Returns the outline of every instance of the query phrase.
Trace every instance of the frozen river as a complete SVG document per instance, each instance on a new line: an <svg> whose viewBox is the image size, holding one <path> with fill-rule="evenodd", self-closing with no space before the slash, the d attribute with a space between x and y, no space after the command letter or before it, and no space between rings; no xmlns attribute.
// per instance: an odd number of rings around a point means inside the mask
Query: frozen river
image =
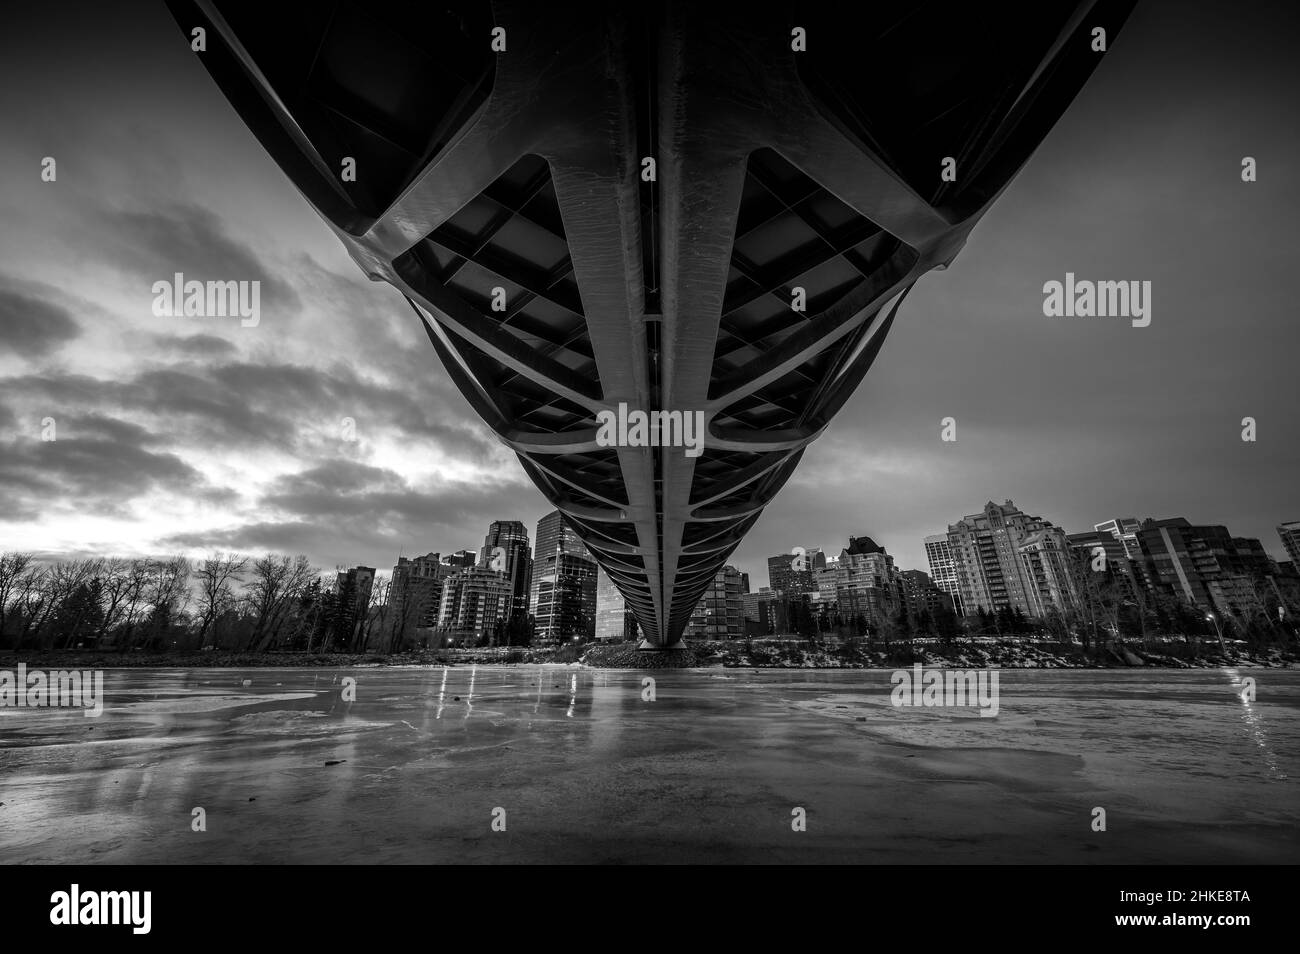
<svg viewBox="0 0 1300 954"><path fill-rule="evenodd" d="M329 670L108 670L103 714L95 719L73 709L0 709L0 862L210 863L761 862L1300 863L1300 672L1268 669L1173 671L1002 670L998 717L980 719L974 710L892 707L888 671L662 670L649 673L552 667L468 667ZM1255 679L1255 702L1241 698L1244 677ZM1094 831L1094 808L1105 809L1106 831ZM653 702L643 697L645 675L656 678ZM355 702L345 700L344 676L355 679Z"/></svg>

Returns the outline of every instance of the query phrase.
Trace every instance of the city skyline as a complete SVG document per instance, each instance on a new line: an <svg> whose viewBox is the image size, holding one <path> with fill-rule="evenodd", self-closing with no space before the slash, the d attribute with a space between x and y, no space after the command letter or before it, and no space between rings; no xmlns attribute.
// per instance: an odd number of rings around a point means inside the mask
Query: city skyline
<svg viewBox="0 0 1300 954"><path fill-rule="evenodd" d="M806 559L810 585L818 568L833 567L844 550L851 550L856 541L865 541L890 554L898 572L921 572L940 584L944 576L935 573L936 557L930 553L932 541L948 541L957 525L982 515L982 510L955 518L939 533L922 538L922 558L913 565L895 555L905 551L906 543L896 549L876 541L868 534L847 534L843 546L828 547L805 540L789 550L767 555L753 572L743 569L736 560L729 560L719 572L734 570L740 579L752 582L741 592L756 593L763 589L782 590L773 579L774 563L785 557ZM467 567L490 568L494 557L485 546L455 550L427 549L424 555L399 553L391 560L379 560L373 567L364 561L345 559L331 566L316 566L319 578L326 580L359 570L373 571L375 581L395 579L395 573L410 563L441 556L441 564L448 572ZM533 571L539 561L537 542L545 537L546 543L563 541L558 549L594 564L590 554L573 532L546 526L559 523L561 514L553 509L534 522L538 532L535 538L527 532L525 520L498 518L490 521L487 539L492 539L498 525L512 524L525 526L521 541L528 563L531 580L526 588L529 611L537 602L537 576ZM1275 524L1273 537L1257 537L1247 534L1230 534L1235 537L1258 541L1264 553L1278 563L1297 561L1291 549L1300 545L1300 521L1281 521ZM1037 512L1030 517L1070 538L1099 534L1103 538L1114 536L1117 554L1124 554L1128 546L1119 539L1119 522L1115 517L1099 521L1084 529L1073 529ZM1199 521L1182 515L1148 516L1133 519L1131 530L1141 530L1145 524L1159 525L1182 520L1196 527L1216 526L1231 530L1225 522ZM221 551L212 548L192 554L146 554L96 553L74 554L68 558L114 558L187 556L197 563ZM1005 507L1029 516L1009 497L1001 505L990 499L983 507L999 510ZM36 563L55 562L62 556L35 552ZM496 570L508 581L514 573L514 556L509 556L508 569ZM752 583L766 576L767 586ZM262 556L263 551L243 555ZM392 567L387 575L381 567ZM274 555L291 555L267 550Z"/></svg>
<svg viewBox="0 0 1300 954"><path fill-rule="evenodd" d="M428 343L397 294L366 282L212 87L161 7L121 15L87 9L85 31L63 36L55 23L17 19L3 40L5 73L35 70L34 50L49 64L47 90L3 84L0 113L14 120L0 150L0 212L11 225L0 238L0 483L0 545L52 555L204 553L212 548L306 553L317 566L390 565L396 554L475 545L492 519L520 519L528 527L551 508L428 358ZM1158 4L1140 7L1069 112L982 223L951 269L918 283L873 370L728 562L760 581L771 553L860 534L886 541L901 566L925 568L923 540L983 501L1009 498L1073 533L1116 513L1223 523L1284 558L1274 527L1297 517L1293 477L1300 469L1300 424L1290 410L1287 355L1269 339L1291 305L1279 277L1295 239L1284 211L1296 205L1297 187L1277 157L1295 152L1297 131L1272 119L1286 108L1291 65L1254 40L1291 27L1295 14L1276 4L1228 32L1225 11L1199 10L1171 18ZM262 281L264 319L255 328L216 319L155 318L149 311L151 281L197 272ZM1041 285L1066 274L1154 281L1152 325L1043 317ZM35 188L44 156L59 159L59 179ZM1259 182L1240 181L1243 155L1259 157ZM1240 441L1242 417L1260 422L1257 442ZM940 441L941 420L956 417L957 441ZM56 420L58 440L40 441L44 418ZM1203 76L1196 65L1212 55L1222 70ZM357 441L339 436L342 419L353 419ZM1192 214L1198 229L1167 229Z"/></svg>

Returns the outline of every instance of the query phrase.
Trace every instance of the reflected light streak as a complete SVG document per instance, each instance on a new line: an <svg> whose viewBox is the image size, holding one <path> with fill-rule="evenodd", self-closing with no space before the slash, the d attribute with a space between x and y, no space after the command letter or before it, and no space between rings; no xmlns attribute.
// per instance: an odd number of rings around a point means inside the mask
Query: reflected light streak
<svg viewBox="0 0 1300 954"><path fill-rule="evenodd" d="M1241 678L1235 669L1228 669L1227 673L1234 684L1243 707L1242 718L1254 742L1261 750L1271 778L1281 780L1289 778L1279 767L1276 756L1268 742L1268 734L1263 724L1263 719L1253 702L1246 697Z"/></svg>
<svg viewBox="0 0 1300 954"><path fill-rule="evenodd" d="M473 707L472 702L476 679L477 667L475 664L471 669L471 678L469 688L466 699L466 711L462 721L468 720L472 713Z"/></svg>

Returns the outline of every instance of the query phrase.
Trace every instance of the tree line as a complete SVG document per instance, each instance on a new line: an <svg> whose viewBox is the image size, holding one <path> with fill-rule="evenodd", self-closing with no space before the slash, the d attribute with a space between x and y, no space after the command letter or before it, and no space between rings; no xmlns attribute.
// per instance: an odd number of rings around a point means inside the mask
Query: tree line
<svg viewBox="0 0 1300 954"><path fill-rule="evenodd" d="M258 558L220 551L197 561L181 555L161 558L90 558L43 562L30 552L0 552L0 648L25 651L91 648L127 651L191 650L391 653L413 648L438 648L444 645L529 646L534 631L530 615L513 611L480 634L436 627L442 582L418 578L396 582L382 573L364 586L353 573L321 571L303 555L269 554Z"/></svg>
<svg viewBox="0 0 1300 954"><path fill-rule="evenodd" d="M160 558L86 558L43 563L30 553L0 552L0 646L15 650L47 650L83 647L110 648L121 651L175 649L365 651L374 634L376 600L388 592L380 580L364 595L348 585L339 588L303 555L268 554L259 558L219 552L195 562L182 555Z"/></svg>
<svg viewBox="0 0 1300 954"><path fill-rule="evenodd" d="M911 607L898 590L888 586L878 588L869 612L853 612L856 600L841 600L837 611L818 610L806 594L783 598L787 631L815 643L823 636L882 643L928 637L949 641L959 637L1042 637L1081 644L1085 652L1102 650L1120 640L1146 640L1161 637L1191 641L1237 639L1257 648L1294 642L1298 634L1276 592L1263 579L1246 575L1233 576L1233 600L1220 607L1198 607L1179 595L1146 584L1113 563L1100 571L1093 571L1087 559L1071 562L1062 592L1042 616L1031 616L1018 607L967 607L963 617L942 602L929 609ZM772 627L763 622L759 627L771 633Z"/></svg>

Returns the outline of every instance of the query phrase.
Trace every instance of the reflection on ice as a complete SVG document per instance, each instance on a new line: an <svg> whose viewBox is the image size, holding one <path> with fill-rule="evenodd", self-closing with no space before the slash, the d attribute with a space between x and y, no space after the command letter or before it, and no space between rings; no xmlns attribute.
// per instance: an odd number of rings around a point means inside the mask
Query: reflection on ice
<svg viewBox="0 0 1300 954"><path fill-rule="evenodd" d="M105 714L94 721L55 710L24 710L0 721L0 851L8 862L54 862L71 857L114 863L585 862L673 861L758 862L1300 863L1300 791L1293 782L1300 753L1300 672L1252 669L1261 687L1256 699L1230 696L1244 678L1235 671L1002 671L998 718L979 719L976 709L891 706L889 671L656 671L655 698L643 699L640 672L551 667L441 667L331 671L110 670L105 675ZM511 838L492 837L486 821L494 805L510 810ZM1089 811L1106 805L1112 831L1101 841L1088 828ZM808 806L808 830L790 839L789 810ZM193 807L205 807L209 830L199 839L188 827ZM356 701L340 705L342 678L357 679ZM463 702L462 719L441 718Z"/></svg>
<svg viewBox="0 0 1300 954"><path fill-rule="evenodd" d="M1260 749L1271 776L1277 779L1286 779L1287 775L1279 768L1277 759L1268 742L1268 735L1263 724L1263 718L1254 704L1253 693L1245 692L1243 680L1236 669L1229 669L1225 671L1234 685L1243 707L1242 717L1248 731Z"/></svg>

